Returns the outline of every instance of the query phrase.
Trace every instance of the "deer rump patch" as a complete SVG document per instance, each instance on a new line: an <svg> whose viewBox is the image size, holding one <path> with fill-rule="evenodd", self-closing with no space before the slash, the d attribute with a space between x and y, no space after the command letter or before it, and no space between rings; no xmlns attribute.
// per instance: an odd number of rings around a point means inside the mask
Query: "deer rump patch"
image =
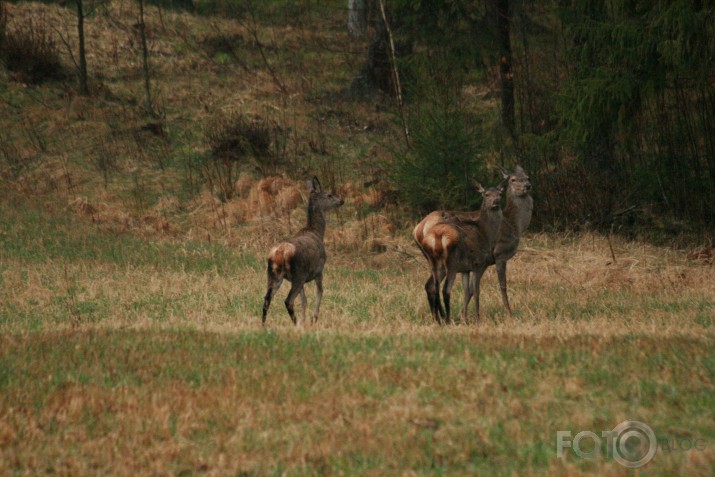
<svg viewBox="0 0 715 477"><path fill-rule="evenodd" d="M422 244L426 234L431 230L434 225L438 224L443 217L441 216L444 214L437 212L432 212L421 222L417 225L413 231L413 235L415 239L418 243Z"/></svg>
<svg viewBox="0 0 715 477"><path fill-rule="evenodd" d="M459 234L455 228L446 224L437 224L430 228L422 241L423 248L435 259L443 258L449 250L451 250L457 243L459 239Z"/></svg>
<svg viewBox="0 0 715 477"><path fill-rule="evenodd" d="M290 263L296 251L296 247L292 243L286 242L282 242L271 249L269 253L268 258L271 264L271 268L274 275L279 276L290 273Z"/></svg>

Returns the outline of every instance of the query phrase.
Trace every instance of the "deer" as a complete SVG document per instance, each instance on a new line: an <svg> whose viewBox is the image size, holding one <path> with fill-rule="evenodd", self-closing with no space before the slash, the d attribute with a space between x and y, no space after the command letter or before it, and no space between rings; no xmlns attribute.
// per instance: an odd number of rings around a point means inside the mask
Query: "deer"
<svg viewBox="0 0 715 477"><path fill-rule="evenodd" d="M431 274L425 286L433 318L440 324L443 316L447 324L451 322L450 300L452 287L457 273L462 273L462 279L465 289L465 299L470 285L468 273L485 267L491 255L502 218L501 203L501 195L503 191L503 184L495 188L485 189L480 183L475 183L483 198L480 210L466 213L442 211L436 211L430 214L413 229L413 235L420 249L430 264ZM442 292L445 310L440 307L439 286L446 276L446 280ZM461 312L462 318L466 323L468 303L466 299Z"/></svg>
<svg viewBox="0 0 715 477"><path fill-rule="evenodd" d="M506 264L517 252L521 237L530 224L533 210L533 199L530 194L532 187L529 176L521 166L517 165L513 173L508 173L502 169L502 174L507 184L506 205L503 211L503 217L497 235L493 252L484 270L476 271L471 280L470 292L465 299L467 303L471 298L471 293L475 294L477 313L479 309L479 292L481 277L488 266L495 265L503 304L508 313L512 314L507 291Z"/></svg>
<svg viewBox="0 0 715 477"><path fill-rule="evenodd" d="M344 200L334 194L323 191L318 178L314 176L311 181L306 181L309 194L307 210L307 225L292 237L279 243L270 249L267 260L267 290L265 295L262 316L262 325L265 326L267 314L273 297L285 279L291 282L291 288L284 302L293 324L298 325L294 310L294 302L297 295L301 295L303 322L306 317L307 300L305 293L305 284L312 281L316 282L317 296L315 308L311 323L317 323L323 292L323 270L327 258L324 242L324 237L326 226L326 212L344 205Z"/></svg>
<svg viewBox="0 0 715 477"><path fill-rule="evenodd" d="M479 306L480 284L483 274L489 266L496 265L498 280L503 304L507 312L511 315L512 311L509 302L507 289L506 264L517 252L521 237L530 223L533 209L533 199L530 194L532 188L529 176L522 167L517 165L513 173L508 173L502 169L502 174L507 185L506 202L492 255L484 266L476 268L471 275L469 289L465 288L465 309L474 294L477 314L479 318ZM464 215L460 219L467 222L474 219ZM463 284L466 281L463 275Z"/></svg>
<svg viewBox="0 0 715 477"><path fill-rule="evenodd" d="M503 304L509 314L512 313L508 298L506 272L506 262L515 255L522 235L530 223L533 207L533 200L530 194L532 186L528 175L522 167L517 165L513 173L507 173L503 168L501 172L506 184L506 204L492 255L487 262L486 267L476 269L470 278L467 274L462 274L462 281L465 291L465 301L462 312L464 317L468 305L473 295L477 298L475 302L477 317L479 319L479 290L482 275L490 265L496 265L498 278ZM421 245L424 236L434 226L444 221L474 222L480 216L475 212L459 212L438 210L431 212L414 228L413 235L421 250L429 262L429 257ZM434 278L431 274L425 285L427 295L432 315L436 317L438 312L443 318L445 314L439 300L439 295L434 293L435 285Z"/></svg>

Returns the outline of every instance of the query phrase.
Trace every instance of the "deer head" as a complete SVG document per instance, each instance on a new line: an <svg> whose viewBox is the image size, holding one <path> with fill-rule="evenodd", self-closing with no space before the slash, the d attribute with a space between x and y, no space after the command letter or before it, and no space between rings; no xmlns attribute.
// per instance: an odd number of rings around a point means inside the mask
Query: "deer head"
<svg viewBox="0 0 715 477"><path fill-rule="evenodd" d="M531 191L532 186L528 175L521 166L517 165L513 173L508 173L502 169L501 172L507 184L509 194L520 197L528 196Z"/></svg>
<svg viewBox="0 0 715 477"><path fill-rule="evenodd" d="M481 193L483 198L483 203L482 208L490 210L498 210L501 206L502 194L504 187L505 182L500 183L499 186L486 189L477 181L473 181L477 191Z"/></svg>
<svg viewBox="0 0 715 477"><path fill-rule="evenodd" d="M307 187L310 195L309 202L311 209L316 210L327 211L338 207L344 204L344 200L332 193L324 192L317 177L313 177L312 181L307 181Z"/></svg>

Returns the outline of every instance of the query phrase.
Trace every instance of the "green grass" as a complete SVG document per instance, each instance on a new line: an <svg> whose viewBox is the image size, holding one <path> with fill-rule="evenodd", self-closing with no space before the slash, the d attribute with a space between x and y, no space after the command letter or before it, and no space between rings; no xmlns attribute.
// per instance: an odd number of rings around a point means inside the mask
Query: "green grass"
<svg viewBox="0 0 715 477"><path fill-rule="evenodd" d="M609 430L625 416L649 423L662 437L685 430L711 443L715 436L712 424L713 395L713 346L698 340L637 338L576 338L568 341L495 339L458 335L362 337L327 333L307 334L256 332L233 335L178 330L172 331L98 331L3 335L0 339L0 402L6 439L4 447L6 471L42 469L50 465L85 472L93 468L145 472L148 454L163 459L164 470L176 475L203 461L207 472L246 471L250 476L286 472L290 475L413 471L420 475L448 475L478 472L492 475L565 474L567 469L612 471L615 464L606 460L559 462L554 451L556 430ZM124 443L109 461L91 442L111 435L120 438L140 437L142 446ZM663 453L642 475L667 475L658 469L683 468L685 455ZM68 449L58 448L68 437L74 444ZM677 415L662 412L676 407ZM64 459L53 460L58 451Z"/></svg>
<svg viewBox="0 0 715 477"><path fill-rule="evenodd" d="M82 262L115 264L130 268L135 267L147 267L157 269L195 273L214 271L221 274L238 267L242 268L263 269L263 263L259 264L253 254L238 254L221 244L209 244L197 242L177 242L163 241L149 242L129 233L104 232L66 213L50 214L33 207L22 211L13 210L4 204L0 206L2 213L0 219L0 251L1 257L20 261L24 263L56 261L72 263Z"/></svg>

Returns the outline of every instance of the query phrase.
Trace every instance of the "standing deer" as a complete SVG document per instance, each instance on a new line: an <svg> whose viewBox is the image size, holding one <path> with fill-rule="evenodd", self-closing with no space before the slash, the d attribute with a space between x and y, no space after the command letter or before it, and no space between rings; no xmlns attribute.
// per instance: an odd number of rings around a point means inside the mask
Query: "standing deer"
<svg viewBox="0 0 715 477"><path fill-rule="evenodd" d="M511 174L501 171L507 183L506 206L503 212L503 219L500 225L493 252L487 265L481 272L475 270L469 293L465 299L467 303L471 297L471 292L475 294L477 313L479 309L479 295L480 281L484 271L488 266L496 264L497 275L503 303L507 311L511 314L507 291L506 267L507 261L516 254L521 237L530 223L533 209L533 199L530 194L532 188L529 177L521 166L516 166L515 171Z"/></svg>
<svg viewBox="0 0 715 477"><path fill-rule="evenodd" d="M502 218L501 203L502 186L495 188L485 189L477 183L477 188L483 196L482 206L479 211L463 213L453 213L441 211L433 212L415 227L413 234L418 245L430 264L432 274L425 285L433 318L441 324L440 315L444 316L447 322L451 322L450 300L452 287L457 273L463 273L463 282L465 289L465 302L462 308L462 319L466 321L468 303L466 299L469 286L469 273L485 267L491 255ZM441 308L439 293L439 286L446 275L446 279L442 292L445 308L444 315Z"/></svg>
<svg viewBox="0 0 715 477"><path fill-rule="evenodd" d="M477 319L479 316L479 293L481 277L488 266L496 264L498 277L503 303L508 312L512 311L508 301L506 275L506 262L515 255L522 235L530 223L534 201L530 195L531 185L528 175L521 166L516 166L515 171L510 174L503 170L502 174L507 184L507 200L493 252L485 267L475 269L470 281L468 275L462 274L462 280L465 291L465 302L461 313L465 314L471 297L475 294L476 302ZM456 220L468 223L474 221L478 218L478 214L474 212L460 212L434 211L426 216L415 228L413 234L419 246L426 258L430 260L421 244L424 236L434 226L444 221ZM445 314L439 301L439 295L434 293L436 286L432 274L427 281L425 287L432 315L436 317L438 312L443 318Z"/></svg>
<svg viewBox="0 0 715 477"><path fill-rule="evenodd" d="M266 317L273 295L277 292L285 278L291 282L292 286L285 301L285 305L294 325L297 324L294 308L294 300L299 293L302 301L303 319L305 321L307 302L304 287L305 283L315 280L317 289L317 301L312 322L317 322L323 290L322 283L323 268L326 261L326 253L323 241L326 224L325 213L344 204L344 200L337 196L323 191L316 176L311 181L307 181L309 194L307 218L307 226L301 230L294 236L276 245L270 250L267 261L267 289L264 301L262 317L262 324L265 325Z"/></svg>
<svg viewBox="0 0 715 477"><path fill-rule="evenodd" d="M430 271L432 270L431 257L430 251L425 248L422 243L426 234L436 225L440 224L446 220L454 219L456 217L473 217L476 219L479 215L479 211L462 212L437 210L430 213L421 221L417 224L413 230L413 237L418 247L430 265ZM431 313L438 323L440 322L437 313L444 319L445 313L440 301L439 295L436 291L438 287L434 280L434 276L430 272L430 276L425 284L425 288Z"/></svg>

